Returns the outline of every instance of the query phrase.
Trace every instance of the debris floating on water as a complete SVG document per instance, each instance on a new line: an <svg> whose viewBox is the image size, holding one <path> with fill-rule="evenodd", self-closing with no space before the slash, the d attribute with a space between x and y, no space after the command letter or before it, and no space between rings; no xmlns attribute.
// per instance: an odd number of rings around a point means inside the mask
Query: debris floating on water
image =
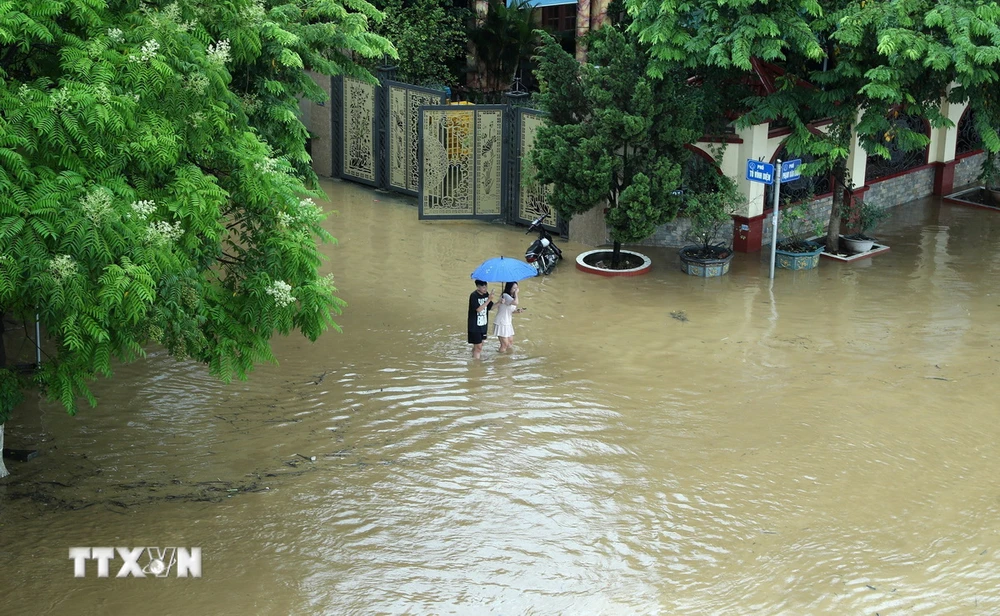
<svg viewBox="0 0 1000 616"><path fill-rule="evenodd" d="M686 322L689 320L684 311L676 311L670 313L670 316L675 319L682 322Z"/></svg>

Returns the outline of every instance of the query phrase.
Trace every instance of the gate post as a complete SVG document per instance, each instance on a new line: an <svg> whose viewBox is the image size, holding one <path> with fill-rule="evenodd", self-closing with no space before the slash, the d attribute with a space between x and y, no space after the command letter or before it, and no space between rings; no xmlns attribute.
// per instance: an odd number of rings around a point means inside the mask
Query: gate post
<svg viewBox="0 0 1000 616"><path fill-rule="evenodd" d="M338 178L343 178L343 146L344 140L342 123L344 99L344 82L342 76L331 77L331 129L332 153L331 158L332 170L331 177Z"/></svg>
<svg viewBox="0 0 1000 616"><path fill-rule="evenodd" d="M504 109L503 146L502 151L506 163L502 167L502 172L504 176L502 184L505 188L502 204L502 218L505 224L514 224L518 187L518 179L517 166L519 157L516 147L516 136L518 115L516 109L508 103Z"/></svg>
<svg viewBox="0 0 1000 616"><path fill-rule="evenodd" d="M388 157L388 127L389 105L389 89L386 82L395 79L397 67L393 65L388 65L388 58L384 57L381 65L377 67L376 72L379 84L376 90L376 123L377 129L376 148L376 190L388 192L389 188Z"/></svg>
<svg viewBox="0 0 1000 616"><path fill-rule="evenodd" d="M530 97L530 93L523 89L519 75L515 77L510 89L503 93L502 100L506 107L504 114L507 120L504 132L504 155L507 162L503 167L503 172L506 176L505 181L506 188L503 206L503 219L506 224L515 224L520 203L521 161L520 141L521 121L522 115L520 111Z"/></svg>

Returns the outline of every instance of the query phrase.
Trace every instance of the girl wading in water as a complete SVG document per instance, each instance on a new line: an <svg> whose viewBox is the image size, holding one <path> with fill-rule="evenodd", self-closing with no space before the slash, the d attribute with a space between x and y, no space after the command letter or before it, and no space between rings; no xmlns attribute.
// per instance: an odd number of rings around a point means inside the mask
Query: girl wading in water
<svg viewBox="0 0 1000 616"><path fill-rule="evenodd" d="M516 282L507 282L504 287L503 294L497 307L497 314L494 324L494 333L500 340L499 352L505 352L513 347L514 329L512 323L512 315L524 311L517 307L519 286Z"/></svg>

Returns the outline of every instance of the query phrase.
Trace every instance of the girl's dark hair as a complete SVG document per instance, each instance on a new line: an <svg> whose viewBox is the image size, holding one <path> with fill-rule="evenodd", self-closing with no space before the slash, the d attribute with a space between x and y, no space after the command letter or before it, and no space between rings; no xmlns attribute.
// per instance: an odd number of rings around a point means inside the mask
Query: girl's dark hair
<svg viewBox="0 0 1000 616"><path fill-rule="evenodd" d="M504 287L503 292L513 297L513 285L517 283L513 282L506 282Z"/></svg>

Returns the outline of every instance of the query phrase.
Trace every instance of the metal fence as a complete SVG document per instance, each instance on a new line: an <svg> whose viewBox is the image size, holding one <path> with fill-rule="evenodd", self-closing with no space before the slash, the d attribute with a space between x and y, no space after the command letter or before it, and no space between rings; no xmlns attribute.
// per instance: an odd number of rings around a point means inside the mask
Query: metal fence
<svg viewBox="0 0 1000 616"><path fill-rule="evenodd" d="M332 118L333 168L337 177L418 198L418 214L421 219L484 219L526 224L550 208L546 200L552 189L534 182L529 158L538 128L544 123L545 112L514 105L446 105L446 92L395 81L382 76L377 86L351 77L339 77L332 82ZM565 233L565 226L552 215L545 226L551 230Z"/></svg>

